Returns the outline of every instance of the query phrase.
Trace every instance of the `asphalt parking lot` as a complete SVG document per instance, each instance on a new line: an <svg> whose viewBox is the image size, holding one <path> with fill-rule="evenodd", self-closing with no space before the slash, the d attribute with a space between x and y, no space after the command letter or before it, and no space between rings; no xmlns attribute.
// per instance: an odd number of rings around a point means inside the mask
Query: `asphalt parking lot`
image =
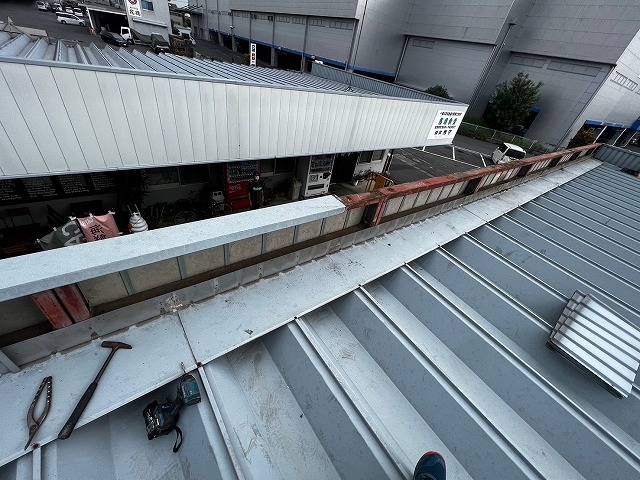
<svg viewBox="0 0 640 480"><path fill-rule="evenodd" d="M463 172L487 166L493 164L490 158L497 145L472 139L458 135L454 138L453 145L445 145L426 147L403 148L395 150L389 173L392 180L397 184L406 183L423 179L436 177L458 172Z"/></svg>

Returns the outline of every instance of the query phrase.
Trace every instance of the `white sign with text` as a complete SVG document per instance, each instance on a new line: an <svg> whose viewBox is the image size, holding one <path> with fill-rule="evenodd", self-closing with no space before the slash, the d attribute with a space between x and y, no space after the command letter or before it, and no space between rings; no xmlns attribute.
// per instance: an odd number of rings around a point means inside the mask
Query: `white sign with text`
<svg viewBox="0 0 640 480"><path fill-rule="evenodd" d="M250 65L255 66L256 66L257 54L256 49L256 45L255 43L251 43L250 46Z"/></svg>
<svg viewBox="0 0 640 480"><path fill-rule="evenodd" d="M126 0L127 4L127 12L129 16L136 17L142 17L141 13L140 4L141 0Z"/></svg>
<svg viewBox="0 0 640 480"><path fill-rule="evenodd" d="M435 139L452 139L455 135L464 115L465 112L441 110L437 112L435 119L428 136L428 140Z"/></svg>

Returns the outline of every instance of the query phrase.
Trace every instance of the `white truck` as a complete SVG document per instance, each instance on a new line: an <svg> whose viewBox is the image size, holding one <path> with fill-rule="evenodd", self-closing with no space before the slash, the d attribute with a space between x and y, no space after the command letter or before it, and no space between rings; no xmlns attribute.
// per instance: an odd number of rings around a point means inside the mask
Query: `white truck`
<svg viewBox="0 0 640 480"><path fill-rule="evenodd" d="M133 38L131 33L131 29L128 27L121 27L120 35L126 40L128 44L133 44Z"/></svg>
<svg viewBox="0 0 640 480"><path fill-rule="evenodd" d="M195 39L192 37L190 28L177 28L178 34L178 36L182 39L186 41L190 41L192 45L195 45L196 43Z"/></svg>

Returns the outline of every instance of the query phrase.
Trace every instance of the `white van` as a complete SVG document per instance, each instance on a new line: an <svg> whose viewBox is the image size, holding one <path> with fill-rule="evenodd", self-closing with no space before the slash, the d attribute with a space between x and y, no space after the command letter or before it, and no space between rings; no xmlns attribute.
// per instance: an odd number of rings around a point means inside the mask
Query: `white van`
<svg viewBox="0 0 640 480"><path fill-rule="evenodd" d="M83 18L81 18L73 14L65 12L56 12L57 19L59 23L64 24L76 25L85 26L85 22Z"/></svg>
<svg viewBox="0 0 640 480"><path fill-rule="evenodd" d="M520 147L516 145L508 143L504 143L494 151L492 155L492 161L496 164L500 164L507 163L524 159L526 155L526 151Z"/></svg>

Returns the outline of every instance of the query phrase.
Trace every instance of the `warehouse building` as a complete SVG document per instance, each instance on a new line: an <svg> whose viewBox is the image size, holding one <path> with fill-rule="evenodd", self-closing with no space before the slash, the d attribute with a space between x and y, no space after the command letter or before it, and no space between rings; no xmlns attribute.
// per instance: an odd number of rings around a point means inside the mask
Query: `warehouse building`
<svg viewBox="0 0 640 480"><path fill-rule="evenodd" d="M138 0L93 0L80 4L86 7L90 25L95 31L99 32L103 29L114 32L120 33L120 27L128 27L144 35L158 34L168 40L171 32L171 26L168 1Z"/></svg>
<svg viewBox="0 0 640 480"><path fill-rule="evenodd" d="M526 136L554 145L565 145L584 126L598 129L599 141L624 144L634 139L640 126L637 122L640 110L639 64L640 46L640 11L633 0L612 3L583 0L566 5L562 2L503 0L492 2L469 0L436 3L398 0L363 0L315 2L274 1L268 4L252 1L207 0L203 2L192 2L194 9L192 20L195 34L246 52L250 41L256 43L263 59L284 68L304 70L312 59L423 90L436 85L444 85L455 99L470 104L470 113L477 117L483 114L496 84L509 80L522 70L535 81L544 81L541 98L523 125Z"/></svg>
<svg viewBox="0 0 640 480"><path fill-rule="evenodd" d="M16 245L3 243L25 233L22 247L36 249L34 242L53 210L64 216L117 209L118 195L142 188L140 183L130 183L126 173L144 171L149 184L146 203L171 202L208 187L213 191L222 191L234 210L249 207L247 187L257 169L275 185L297 176L302 183L302 196L306 198L327 193L332 182L348 182L361 173L384 170L391 149L409 146L449 144L453 138L468 105L316 64L312 74L208 61L175 56L75 44L64 41L35 40L24 34L0 32L0 142L3 154L0 177L0 228L9 230L0 240L0 255L5 247L14 255ZM126 201L130 207L141 201Z"/></svg>

